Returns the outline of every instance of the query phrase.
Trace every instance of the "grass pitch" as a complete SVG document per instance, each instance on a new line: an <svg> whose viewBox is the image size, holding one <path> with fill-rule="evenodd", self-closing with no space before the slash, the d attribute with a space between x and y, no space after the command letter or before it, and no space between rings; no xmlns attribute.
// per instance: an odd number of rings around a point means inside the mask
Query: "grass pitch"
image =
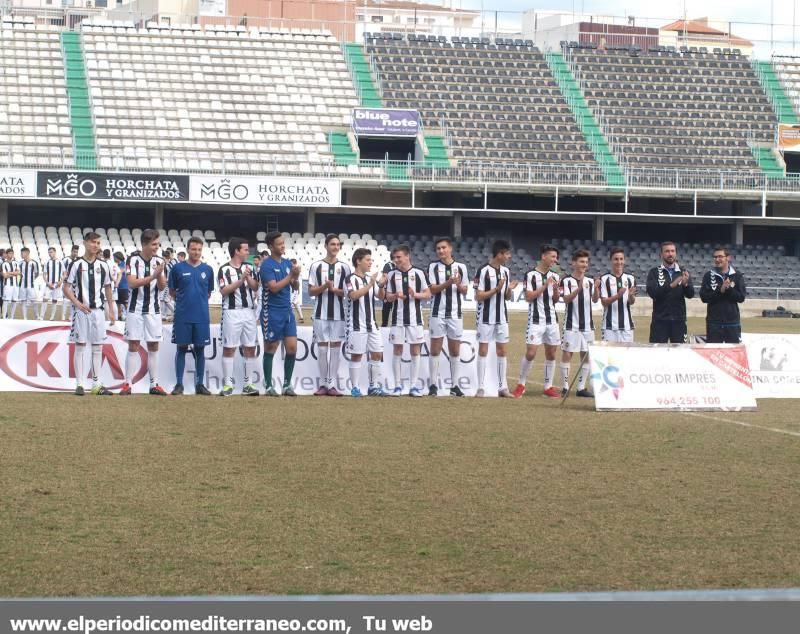
<svg viewBox="0 0 800 634"><path fill-rule="evenodd" d="M574 398L561 408L532 384L522 401L490 399L267 399L182 397L78 398L66 395L4 393L0 426L0 596L583 591L800 586L800 493L800 430L795 401L761 400L758 413L594 413L592 403ZM799 332L798 320L748 320L745 330ZM523 315L514 316L509 372L514 378L522 351ZM530 381L541 379L541 359L537 359Z"/></svg>

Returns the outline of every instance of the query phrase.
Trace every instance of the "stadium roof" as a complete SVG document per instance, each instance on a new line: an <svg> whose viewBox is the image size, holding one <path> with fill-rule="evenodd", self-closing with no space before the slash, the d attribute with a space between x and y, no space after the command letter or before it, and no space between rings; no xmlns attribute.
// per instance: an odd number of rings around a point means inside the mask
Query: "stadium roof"
<svg viewBox="0 0 800 634"><path fill-rule="evenodd" d="M417 10L426 11L452 12L463 13L479 13L478 11L472 10L452 8L438 4L425 3L402 0L367 0L367 6L391 9Z"/></svg>
<svg viewBox="0 0 800 634"><path fill-rule="evenodd" d="M714 28L708 25L708 18L702 18L695 20L678 20L660 28L664 31L676 31L694 35L705 35L710 36L715 39L724 39L732 44L737 44L745 46L753 46L752 42L743 38L736 36Z"/></svg>

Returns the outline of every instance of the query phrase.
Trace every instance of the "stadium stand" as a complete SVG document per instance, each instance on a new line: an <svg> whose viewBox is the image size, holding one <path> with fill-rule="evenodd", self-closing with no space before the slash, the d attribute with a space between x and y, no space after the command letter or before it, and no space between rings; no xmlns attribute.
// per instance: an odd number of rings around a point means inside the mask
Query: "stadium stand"
<svg viewBox="0 0 800 634"><path fill-rule="evenodd" d="M735 51L727 53L685 53L656 49L649 51L601 51L565 45L566 56L590 106L599 120L621 163L630 167L645 166L657 168L684 169L758 170L759 166L751 150L752 143L773 143L777 119L749 61Z"/></svg>
<svg viewBox="0 0 800 634"><path fill-rule="evenodd" d="M433 38L411 35L406 39L367 38L367 50L374 63L386 107L419 109L426 128L439 128L443 121L448 132L452 157L457 160L581 165L587 172L586 182L605 183L604 179L566 101L561 93L543 56L531 41L498 39L492 44L488 38Z"/></svg>
<svg viewBox="0 0 800 634"><path fill-rule="evenodd" d="M772 63L775 73L790 103L795 115L800 114L800 58L792 56L773 56Z"/></svg>
<svg viewBox="0 0 800 634"><path fill-rule="evenodd" d="M18 166L37 165L72 166L72 136L65 80L65 72L60 41L60 29L35 26L32 18L18 18L4 17L0 23L0 163Z"/></svg>

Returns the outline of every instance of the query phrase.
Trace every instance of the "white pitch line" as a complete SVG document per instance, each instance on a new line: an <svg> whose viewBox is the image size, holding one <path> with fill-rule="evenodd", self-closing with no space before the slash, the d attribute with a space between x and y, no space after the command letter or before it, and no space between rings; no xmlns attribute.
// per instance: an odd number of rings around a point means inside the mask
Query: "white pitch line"
<svg viewBox="0 0 800 634"><path fill-rule="evenodd" d="M704 418L720 422L729 423L745 427L758 429L792 436L796 437L800 437L800 432L796 432L783 429L775 428L749 423L742 421L733 420L719 417L697 412L684 412L687 414L692 416Z"/></svg>

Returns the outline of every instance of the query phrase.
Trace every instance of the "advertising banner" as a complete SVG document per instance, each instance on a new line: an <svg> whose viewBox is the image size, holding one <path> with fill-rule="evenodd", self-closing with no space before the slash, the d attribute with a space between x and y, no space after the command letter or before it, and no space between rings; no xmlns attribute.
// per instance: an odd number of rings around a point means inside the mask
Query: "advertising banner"
<svg viewBox="0 0 800 634"><path fill-rule="evenodd" d="M778 146L783 151L796 152L800 152L800 125L786 124L780 123L778 126Z"/></svg>
<svg viewBox="0 0 800 634"><path fill-rule="evenodd" d="M358 136L404 137L415 137L420 129L419 113L415 110L405 109L354 108L352 114L352 126L354 133Z"/></svg>
<svg viewBox="0 0 800 634"><path fill-rule="evenodd" d="M199 16L223 16L227 15L226 0L199 0Z"/></svg>
<svg viewBox="0 0 800 634"><path fill-rule="evenodd" d="M589 346L592 384L595 396L596 410L654 409L665 410L733 410L756 409L756 404L745 345L715 344L691 344L670 346L596 343Z"/></svg>
<svg viewBox="0 0 800 634"><path fill-rule="evenodd" d="M190 201L198 203L251 204L256 205L315 207L336 207L341 205L341 181L330 179L255 177L192 175L190 187Z"/></svg>
<svg viewBox="0 0 800 634"><path fill-rule="evenodd" d="M110 200L140 202L154 202L187 201L189 192L189 176L154 174L127 173L49 172L39 171L37 179L38 198L92 200Z"/></svg>
<svg viewBox="0 0 800 634"><path fill-rule="evenodd" d="M800 335L794 334L790 335L776 334L743 333L742 338L746 347L754 391L757 398L800 398Z"/></svg>
<svg viewBox="0 0 800 634"><path fill-rule="evenodd" d="M75 386L74 346L69 343L70 322L36 322L20 320L1 320L0 325L0 341L4 342L0 350L0 391L27 391L60 392L73 391ZM312 327L299 327L298 332L298 353L293 378L293 386L298 395L311 395L318 387L317 347L312 340ZM127 345L123 338L124 324L118 323L107 329L107 340L103 347L103 364L100 376L101 382L114 392L123 385ZM206 347L205 385L215 394L222 388L222 353L219 324L211 324L212 344ZM474 331L465 331L461 348L461 376L458 384L467 395L474 395L476 388L476 363L477 345ZM165 324L159 355L160 382L169 392L174 384L175 347L171 342L171 324ZM383 386L388 391L394 388L391 346L388 340L389 328L381 329L384 339ZM135 393L146 393L149 388L146 349L141 347L133 387ZM488 396L497 396L496 358L490 350L487 365L485 390ZM418 386L427 392L428 378L428 343L423 345ZM445 396L451 386L448 358L444 350L440 367L442 382L441 395ZM340 366L339 389L349 394L351 387L348 371L349 360L343 350L344 359ZM193 357L188 353L184 383L187 394L193 393L195 382ZM273 379L277 387L283 384L283 353L279 348L274 364ZM406 346L402 364L404 394L409 390L410 360ZM236 393L241 392L244 368L241 356L237 353L235 367ZM254 382L264 392L260 361L253 364L255 373ZM362 361L360 388L365 392L368 384L367 363ZM87 375L90 371L90 352L87 348L85 363ZM259 343L256 356L260 359L262 347ZM90 387L91 381L88 377L83 386Z"/></svg>
<svg viewBox="0 0 800 634"><path fill-rule="evenodd" d="M36 197L36 172L32 170L0 170L0 198L31 198Z"/></svg>

